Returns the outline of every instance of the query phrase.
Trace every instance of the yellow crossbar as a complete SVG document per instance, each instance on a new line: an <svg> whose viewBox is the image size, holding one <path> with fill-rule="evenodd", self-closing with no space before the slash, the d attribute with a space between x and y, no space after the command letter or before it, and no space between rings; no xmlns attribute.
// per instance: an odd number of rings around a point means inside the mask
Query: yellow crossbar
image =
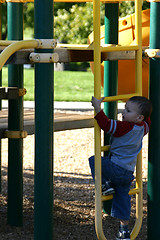
<svg viewBox="0 0 160 240"><path fill-rule="evenodd" d="M109 102L121 100L126 100L134 96L137 96L141 94L137 93L134 93L132 94L127 94L114 96L106 97L104 98L103 102Z"/></svg>
<svg viewBox="0 0 160 240"><path fill-rule="evenodd" d="M91 50L93 49L88 47L91 47L90 46L89 44L57 44L57 47L60 48L66 48L70 50L84 50L88 49L89 48L90 51Z"/></svg>
<svg viewBox="0 0 160 240"><path fill-rule="evenodd" d="M129 195L132 195L139 194L141 190L139 189L141 188L135 188L133 189L132 189L129 191ZM113 199L113 193L112 195L104 196L102 194L102 201L110 200Z"/></svg>
<svg viewBox="0 0 160 240"><path fill-rule="evenodd" d="M114 46L108 46L102 45L101 48L101 52L111 52L115 51L113 52L118 51L132 51L140 49L139 48L139 46L138 45L126 46L122 46L118 45Z"/></svg>
<svg viewBox="0 0 160 240"><path fill-rule="evenodd" d="M101 149L102 153L104 151L108 151L110 149L110 145L105 145L107 146L102 146Z"/></svg>

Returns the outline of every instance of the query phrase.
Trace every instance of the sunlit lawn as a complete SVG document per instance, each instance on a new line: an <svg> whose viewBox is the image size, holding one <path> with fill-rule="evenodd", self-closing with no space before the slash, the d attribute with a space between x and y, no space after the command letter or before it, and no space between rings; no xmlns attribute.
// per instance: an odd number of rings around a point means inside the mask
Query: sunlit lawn
<svg viewBox="0 0 160 240"><path fill-rule="evenodd" d="M55 72L54 73L54 100L57 101L90 101L92 96L94 92L94 78L92 72L66 71L59 71ZM25 95L24 100L29 100L33 101L34 99L34 68L30 68L32 69L24 69L24 86L27 90L27 94ZM3 67L2 74L2 86L7 86L8 84L8 72L7 67ZM45 85L45 80L44 83Z"/></svg>

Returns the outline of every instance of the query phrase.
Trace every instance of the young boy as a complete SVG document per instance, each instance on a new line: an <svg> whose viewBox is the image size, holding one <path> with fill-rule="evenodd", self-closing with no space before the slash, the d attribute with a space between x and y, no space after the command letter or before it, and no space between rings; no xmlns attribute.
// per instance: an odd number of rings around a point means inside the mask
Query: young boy
<svg viewBox="0 0 160 240"><path fill-rule="evenodd" d="M149 132L150 126L150 115L152 111L152 106L150 100L144 97L140 96L136 96L129 99L126 103L125 108L122 113L122 121L113 120L108 118L101 109L100 105L104 98L102 98L99 100L93 97L91 103L95 110L96 114L95 118L97 121L101 129L111 135L110 142L110 152L108 157L102 157L102 194L105 195L114 194L113 199L111 212L111 216L120 219L120 225L119 232L116 239L119 240L121 239L126 240L130 240L130 233L128 227L130 215L131 205L130 197L128 194L132 182L134 178L133 174L136 164L137 156L140 151L142 147L142 140L144 136ZM94 163L94 156L89 158L89 162L93 179L95 174Z"/></svg>

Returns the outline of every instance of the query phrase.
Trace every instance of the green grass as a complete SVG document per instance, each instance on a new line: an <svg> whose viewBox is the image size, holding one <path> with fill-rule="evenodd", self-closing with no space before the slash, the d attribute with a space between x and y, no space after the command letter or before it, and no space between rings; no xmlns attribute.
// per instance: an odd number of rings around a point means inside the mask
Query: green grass
<svg viewBox="0 0 160 240"><path fill-rule="evenodd" d="M66 71L62 72L55 72L54 85L54 91L55 101L90 101L94 91L93 87L94 85L93 74L90 72L73 72Z"/></svg>
<svg viewBox="0 0 160 240"><path fill-rule="evenodd" d="M28 93L24 96L24 100L26 100L33 101L34 99L34 70L32 69L25 69L24 72L24 88L26 88L27 92ZM7 67L3 67L2 72L2 85L3 87L7 87L8 85L8 69Z"/></svg>
<svg viewBox="0 0 160 240"><path fill-rule="evenodd" d="M90 102L91 98L94 93L94 78L92 72L67 71L64 71L60 72L55 72L54 75L54 100L57 101L79 101L77 102L83 101ZM24 86L27 90L27 94L25 95L24 100L28 100L33 101L34 99L34 70L33 68L31 69L24 69ZM7 67L3 67L2 72L2 86L7 86L8 78Z"/></svg>

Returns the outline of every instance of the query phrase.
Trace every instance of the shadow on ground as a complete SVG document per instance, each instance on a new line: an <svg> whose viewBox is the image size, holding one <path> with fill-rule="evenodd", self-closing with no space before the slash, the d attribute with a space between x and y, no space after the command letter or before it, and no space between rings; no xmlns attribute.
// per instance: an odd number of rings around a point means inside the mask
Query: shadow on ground
<svg viewBox="0 0 160 240"><path fill-rule="evenodd" d="M88 239L96 240L96 237L94 223L95 212L94 207L94 188L92 180L89 175L61 172L55 172L54 181L54 238L62 240L90 240ZM13 240L30 240L34 239L34 178L32 169L26 169L24 172L24 195L23 202L24 206L23 219L23 227L12 227L7 224L7 169L2 167L2 191L0 195L0 239L4 240L8 239ZM107 239L114 240L118 227L118 223L119 222L103 213L103 222L104 232ZM137 239L147 239L147 183L144 181L144 196L143 200L144 206L144 215L142 227ZM132 209L130 226L132 229L135 219L135 197L132 197Z"/></svg>

